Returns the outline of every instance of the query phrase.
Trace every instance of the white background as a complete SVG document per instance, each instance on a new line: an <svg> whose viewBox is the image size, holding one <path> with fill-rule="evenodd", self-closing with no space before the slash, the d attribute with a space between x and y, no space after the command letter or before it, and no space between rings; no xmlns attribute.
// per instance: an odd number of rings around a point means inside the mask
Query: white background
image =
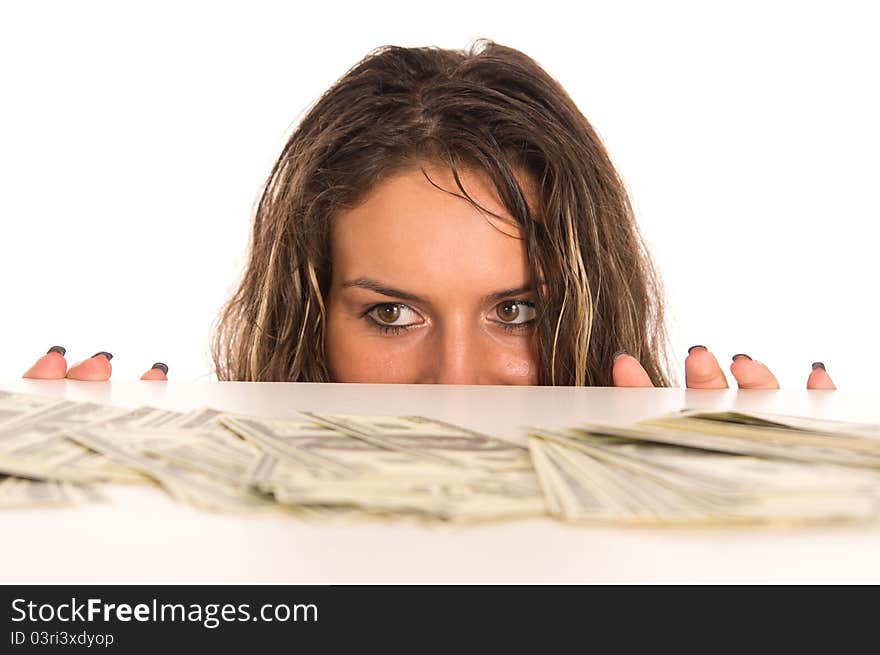
<svg viewBox="0 0 880 655"><path fill-rule="evenodd" d="M66 345L70 363L104 349L113 353L114 379L135 379L156 360L167 362L175 379L212 379L208 348L212 322L241 273L253 210L271 166L305 109L355 62L379 45L465 47L480 36L528 53L564 85L603 139L629 188L639 221L667 286L673 344L680 369L688 346L699 342L713 349L726 370L732 354L742 351L769 364L784 388L803 388L813 360L822 360L841 389L876 390L878 303L878 154L880 147L879 23L868 3L738 3L726 7L704 3L546 2L338 3L162 3L32 2L0 7L0 300L2 304L1 377L17 377L53 344Z"/></svg>

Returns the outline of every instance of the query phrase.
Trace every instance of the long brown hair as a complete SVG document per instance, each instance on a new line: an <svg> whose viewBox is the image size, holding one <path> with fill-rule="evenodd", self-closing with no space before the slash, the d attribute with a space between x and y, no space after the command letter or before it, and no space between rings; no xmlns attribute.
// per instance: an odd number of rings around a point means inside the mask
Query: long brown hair
<svg viewBox="0 0 880 655"><path fill-rule="evenodd" d="M458 178L457 170L473 166L489 175L507 211L516 219L525 243L537 300L536 325L540 357L540 385L612 386L612 355L623 348L639 360L656 386L670 386L662 284L637 226L626 189L597 133L559 83L531 58L515 49L480 38L467 50L386 46L374 50L346 73L312 105L289 138L266 183L255 214L247 264L239 286L218 317L211 351L219 380L330 382L323 348L330 275L330 227L334 214L354 206L380 181L407 168L437 161L450 166L463 195L474 205ZM514 171L527 171L538 205L531 207Z"/></svg>

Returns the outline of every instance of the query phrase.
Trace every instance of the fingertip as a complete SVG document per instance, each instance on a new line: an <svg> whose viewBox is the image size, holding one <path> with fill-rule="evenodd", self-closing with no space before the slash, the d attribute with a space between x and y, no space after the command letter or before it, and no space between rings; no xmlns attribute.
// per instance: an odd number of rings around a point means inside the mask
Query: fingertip
<svg viewBox="0 0 880 655"><path fill-rule="evenodd" d="M725 389L729 388L728 382L715 356L706 346L700 345L690 347L685 362L685 370L686 388L695 389Z"/></svg>
<svg viewBox="0 0 880 655"><path fill-rule="evenodd" d="M824 366L823 362L815 362L812 366L812 371L808 377L807 386L807 390L836 390L837 388Z"/></svg>
<svg viewBox="0 0 880 655"><path fill-rule="evenodd" d="M152 367L141 376L140 380L146 380L167 381L167 375L169 368L164 362L157 362L152 365Z"/></svg>
<svg viewBox="0 0 880 655"><path fill-rule="evenodd" d="M151 381L164 381L168 378L160 371L154 369L150 369L143 374L140 378L140 380Z"/></svg>
<svg viewBox="0 0 880 655"><path fill-rule="evenodd" d="M749 372L756 370L756 365L760 363L748 355L740 353L733 356L731 363L729 365L730 372L736 375L736 371Z"/></svg>
<svg viewBox="0 0 880 655"><path fill-rule="evenodd" d="M740 389L755 389L772 390L780 388L778 381L767 365L744 354L739 354L734 356L730 366L730 371L737 380Z"/></svg>
<svg viewBox="0 0 880 655"><path fill-rule="evenodd" d="M102 351L87 359L72 366L67 373L66 378L83 381L104 381L109 380L112 374L112 366L110 362L111 354Z"/></svg>
<svg viewBox="0 0 880 655"><path fill-rule="evenodd" d="M35 362L33 366L24 373L22 377L26 379L63 379L67 371L67 363L65 357L66 349L61 346L53 346L42 356Z"/></svg>
<svg viewBox="0 0 880 655"><path fill-rule="evenodd" d="M624 351L619 351L614 355L612 376L614 386L619 387L654 387L653 383L645 370L637 359Z"/></svg>

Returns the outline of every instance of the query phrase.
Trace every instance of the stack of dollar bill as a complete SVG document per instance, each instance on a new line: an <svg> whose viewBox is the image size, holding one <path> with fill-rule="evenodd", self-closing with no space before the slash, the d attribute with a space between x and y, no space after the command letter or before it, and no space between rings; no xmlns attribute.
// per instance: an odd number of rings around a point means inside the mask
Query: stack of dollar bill
<svg viewBox="0 0 880 655"><path fill-rule="evenodd" d="M418 416L363 416L306 412L290 418L255 417L203 408L185 414L146 406L132 409L0 391L0 508L102 501L102 483L155 484L179 501L206 510L232 512L283 512L309 519L398 518L451 521L499 520L548 514L570 522L644 525L848 522L880 519L880 426L767 415L687 410L631 425L583 424L568 430L527 429L528 447L432 419Z"/></svg>
<svg viewBox="0 0 880 655"><path fill-rule="evenodd" d="M758 523L794 524L880 520L880 426L768 414L687 410L626 426L594 423L563 431L535 429L530 432L529 446L551 514L573 522L651 525Z"/></svg>
<svg viewBox="0 0 880 655"><path fill-rule="evenodd" d="M74 503L101 497L95 483L156 483L178 500L212 511L286 511L309 518L398 516L459 521L490 520L546 514L544 499L527 448L423 417L357 416L303 412L298 418L262 418L222 412L207 407L184 414L145 406L129 409L0 391L0 473L7 475L0 483L0 507L40 504Z"/></svg>

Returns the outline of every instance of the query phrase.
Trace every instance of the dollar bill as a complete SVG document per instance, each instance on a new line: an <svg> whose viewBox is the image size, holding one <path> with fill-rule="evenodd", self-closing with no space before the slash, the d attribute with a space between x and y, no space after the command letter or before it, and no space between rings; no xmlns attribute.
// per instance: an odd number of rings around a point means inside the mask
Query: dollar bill
<svg viewBox="0 0 880 655"><path fill-rule="evenodd" d="M147 475L161 485L175 498L208 510L227 511L241 511L266 508L270 502L259 495L190 467L145 455L139 448L143 433L135 429L117 428L110 430L105 428L84 426L65 432L69 438L119 463Z"/></svg>
<svg viewBox="0 0 880 655"><path fill-rule="evenodd" d="M0 476L0 509L64 505L76 505L89 502L104 501L104 496L92 485L81 485L51 480L35 480L11 476Z"/></svg>
<svg viewBox="0 0 880 655"><path fill-rule="evenodd" d="M71 427L95 425L114 426L142 420L152 412L161 411L150 408L125 409L111 406L62 400L50 403L19 416L0 425L0 473L42 479L50 479L82 483L94 481L143 482L143 476L69 439L63 432Z"/></svg>
<svg viewBox="0 0 880 655"><path fill-rule="evenodd" d="M27 414L58 402L57 401L47 397L35 395L18 393L0 390L0 427L4 424L15 420Z"/></svg>
<svg viewBox="0 0 880 655"><path fill-rule="evenodd" d="M786 457L759 457L727 452L727 443L721 452L710 450L703 439L696 448L691 438L655 440L624 426L580 427L565 431L531 429L530 448L545 490L555 499L551 512L570 521L671 525L694 523L810 523L874 521L880 518L880 471L825 463L809 463Z"/></svg>
<svg viewBox="0 0 880 655"><path fill-rule="evenodd" d="M100 500L102 484L135 483L158 485L178 501L208 511L237 512L270 511L310 521L397 520L432 522L488 521L548 515L573 523L668 527L702 525L813 525L818 523L875 522L880 518L880 426L765 413L684 409L636 423L584 422L565 429L527 428L527 447L426 416L360 415L307 411L285 418L246 415L205 407L182 413L148 406L127 408L0 392L0 508L75 504Z"/></svg>
<svg viewBox="0 0 880 655"><path fill-rule="evenodd" d="M316 422L385 448L396 450L439 462L487 471L520 470L531 468L527 449L519 445L434 419L417 416L363 416L347 414L334 414L303 411L301 414Z"/></svg>
<svg viewBox="0 0 880 655"><path fill-rule="evenodd" d="M446 441L447 449L433 441L429 455L422 448L400 447L401 439L388 444L382 439L362 438L363 424L400 426L399 417L346 417L346 429L328 421L321 421L311 414L303 414L303 418L275 419L224 417L221 422L266 450L250 474L250 482L285 503L354 506L375 511L423 512L445 520L473 520L477 518L545 514L545 506L537 479L526 461L520 460L515 468L510 465L513 458L489 460L503 469L492 476L487 474L485 462L475 463L460 456L464 445L462 437L476 441L484 448L488 438L443 426L442 435L455 437ZM356 437L351 428L353 424L362 426ZM502 444L499 452L506 452L508 444ZM520 456L525 449L518 448L514 451Z"/></svg>
<svg viewBox="0 0 880 655"><path fill-rule="evenodd" d="M657 418L631 425L618 425L606 423L581 423L571 430L586 435L597 435L696 448L718 452L813 462L821 462L871 468L880 468L880 442L865 438L835 436L767 427L727 424L717 421L688 418Z"/></svg>

